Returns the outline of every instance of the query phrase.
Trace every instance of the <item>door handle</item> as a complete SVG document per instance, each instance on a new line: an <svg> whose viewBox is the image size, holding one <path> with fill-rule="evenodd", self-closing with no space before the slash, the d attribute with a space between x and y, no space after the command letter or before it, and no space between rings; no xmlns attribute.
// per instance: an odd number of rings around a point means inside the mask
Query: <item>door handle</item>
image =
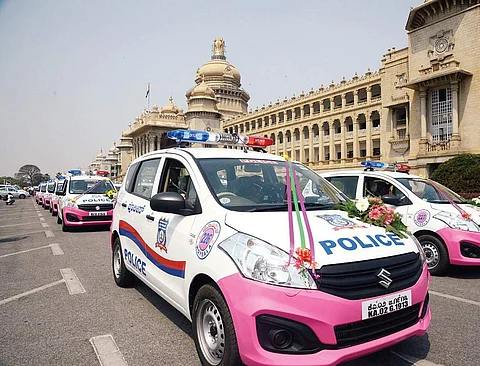
<svg viewBox="0 0 480 366"><path fill-rule="evenodd" d="M120 204L123 206L121 207L127 207L127 204L125 203Z"/></svg>
<svg viewBox="0 0 480 366"><path fill-rule="evenodd" d="M155 219L154 216L148 215L147 213L146 217L148 220L153 221Z"/></svg>

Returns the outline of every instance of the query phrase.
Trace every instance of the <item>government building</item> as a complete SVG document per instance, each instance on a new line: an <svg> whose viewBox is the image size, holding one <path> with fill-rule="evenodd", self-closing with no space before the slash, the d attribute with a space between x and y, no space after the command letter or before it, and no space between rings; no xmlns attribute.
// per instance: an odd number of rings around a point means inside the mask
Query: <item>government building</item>
<svg viewBox="0 0 480 366"><path fill-rule="evenodd" d="M300 93L253 110L248 109L249 94L241 88L240 73L225 59L223 39L215 39L211 60L196 70L195 86L186 92L188 109L185 113L172 102L161 108L154 106L152 111L144 111L122 135L121 143L117 146L120 162L117 174L121 177L133 158L168 145L164 135L169 129L183 128L269 137L275 141L269 152L282 155L286 154L316 170L360 168L360 161L373 160L408 163L413 173L428 177L439 164L461 153L480 153L480 126L477 121L480 111L480 0L430 0L410 10L406 24L408 47L401 49L390 48L382 58L380 69L346 79Z"/></svg>

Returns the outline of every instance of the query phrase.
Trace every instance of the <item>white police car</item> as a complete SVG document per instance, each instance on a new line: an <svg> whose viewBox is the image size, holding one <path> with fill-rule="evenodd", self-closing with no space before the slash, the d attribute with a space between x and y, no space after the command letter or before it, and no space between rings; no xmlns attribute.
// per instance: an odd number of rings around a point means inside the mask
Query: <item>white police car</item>
<svg viewBox="0 0 480 366"><path fill-rule="evenodd" d="M313 171L297 163L287 163L282 157L254 151L216 148L171 148L146 154L131 164L117 198L111 229L112 268L115 281L121 287L129 286L136 276L192 321L194 338L200 361L205 365L235 365L243 363L250 365L332 365L388 347L409 337L426 333L431 317L428 302L429 273L418 241L408 236L402 238L381 228L348 218L345 212L334 209L335 205L346 201L346 197ZM269 139L194 131L175 130L167 135L182 142L262 146L274 142ZM319 196L304 199L297 195L310 181ZM310 245L309 251L303 244L307 239Z"/></svg>
<svg viewBox="0 0 480 366"><path fill-rule="evenodd" d="M368 196L381 197L384 202L394 207L396 211L402 215L403 221L420 242L426 255L428 266L432 274L437 275L443 274L447 271L449 264L480 266L480 209L467 203L464 199L449 189L432 180L408 174L409 166L402 164L390 167L380 162L366 162L367 168L363 170L334 171L320 174L353 200ZM374 168L384 168L394 168L394 171L380 170Z"/></svg>

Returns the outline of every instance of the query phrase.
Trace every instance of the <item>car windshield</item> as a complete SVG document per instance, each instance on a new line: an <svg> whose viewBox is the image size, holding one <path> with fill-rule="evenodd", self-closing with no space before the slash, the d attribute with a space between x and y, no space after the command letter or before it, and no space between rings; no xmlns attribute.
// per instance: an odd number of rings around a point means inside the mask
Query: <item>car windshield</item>
<svg viewBox="0 0 480 366"><path fill-rule="evenodd" d="M467 203L466 200L448 188L440 184L427 179L417 178L396 178L399 182L421 199L430 203L439 203L443 204L446 203L450 203L450 200L456 203Z"/></svg>
<svg viewBox="0 0 480 366"><path fill-rule="evenodd" d="M41 193L42 192L46 192L46 185L41 185L40 188Z"/></svg>
<svg viewBox="0 0 480 366"><path fill-rule="evenodd" d="M62 181L57 183L56 192L61 192L63 189L64 182Z"/></svg>
<svg viewBox="0 0 480 366"><path fill-rule="evenodd" d="M110 190L115 190L112 184L109 180L89 179L84 179L82 180L73 180L70 182L69 193L74 194L80 194L84 193L88 191L89 194L104 194Z"/></svg>
<svg viewBox="0 0 480 366"><path fill-rule="evenodd" d="M55 191L55 183L52 183L48 184L48 185L47 189L49 193L54 193Z"/></svg>
<svg viewBox="0 0 480 366"><path fill-rule="evenodd" d="M286 184L286 164L280 161L266 159L262 160L222 158L215 159L207 158L198 160L199 167L212 193L223 207L236 211L287 211ZM330 209L335 205L348 199L323 178L311 170L300 164L294 163L294 168L305 203L306 210Z"/></svg>

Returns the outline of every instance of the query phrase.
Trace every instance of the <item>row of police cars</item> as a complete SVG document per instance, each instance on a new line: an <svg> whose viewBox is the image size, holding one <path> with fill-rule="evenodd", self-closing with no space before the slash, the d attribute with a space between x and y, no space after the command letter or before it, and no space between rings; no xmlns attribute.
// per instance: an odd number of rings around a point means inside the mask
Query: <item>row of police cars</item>
<svg viewBox="0 0 480 366"><path fill-rule="evenodd" d="M127 287L141 280L192 322L193 336L202 365L334 365L378 351L411 337L425 335L431 320L428 289L431 273L444 274L450 264L480 265L480 212L453 192L435 182L408 174L400 167L403 173L385 171L386 164L366 162L363 170L329 173L323 177L299 163L263 151L274 142L268 138L185 130L173 130L167 136L179 143L179 147L151 152L133 161L114 200L106 196L113 187L109 180L72 171L67 176L41 184L37 202L56 215L64 231L75 225L110 224L110 241L113 278L118 286ZM338 207L367 196L380 198L398 213L409 230L401 235L350 216ZM203 144L214 148L191 148ZM225 149L215 145L234 147Z"/></svg>
<svg viewBox="0 0 480 366"><path fill-rule="evenodd" d="M112 221L114 198L116 194L116 188L110 179L102 175L97 175L87 174L80 170L71 170L65 175L57 177L40 183L38 191L35 196L35 201L45 209L50 211L53 216L57 216L57 223L62 225L62 231L69 231L73 227L99 225L110 225Z"/></svg>

